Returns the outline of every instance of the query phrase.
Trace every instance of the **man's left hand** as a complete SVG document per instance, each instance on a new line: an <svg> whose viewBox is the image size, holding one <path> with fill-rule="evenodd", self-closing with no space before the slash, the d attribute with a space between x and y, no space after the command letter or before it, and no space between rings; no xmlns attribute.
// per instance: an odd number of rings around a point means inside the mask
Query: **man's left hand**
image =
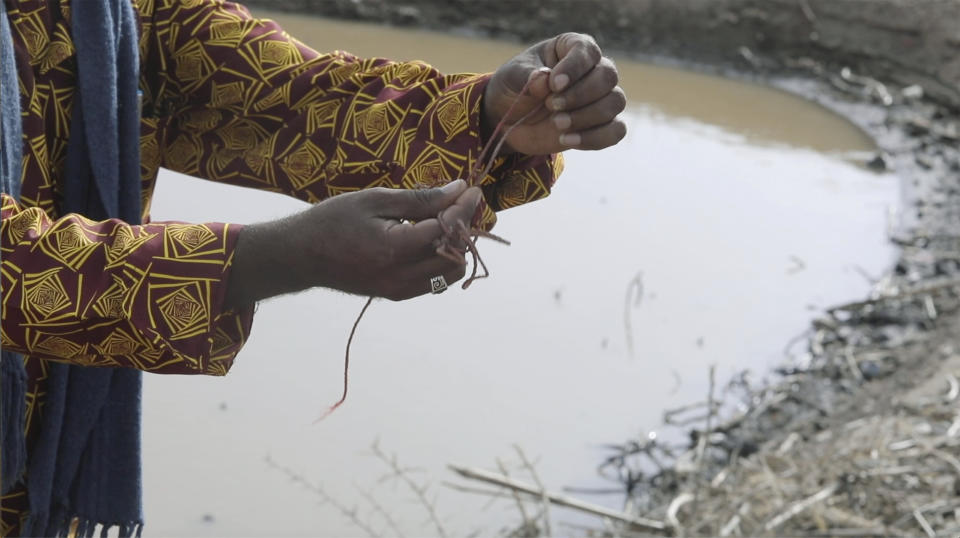
<svg viewBox="0 0 960 538"><path fill-rule="evenodd" d="M624 110L626 99L623 90L618 85L619 79L615 64L603 55L593 38L585 34L565 33L534 45L499 68L491 78L484 95L484 129L489 136L527 82L533 78L527 91L506 120L506 127L542 104L543 108L511 132L506 141L507 150L532 155L544 155L568 149L598 150L616 144L626 135L626 125L618 116Z"/></svg>

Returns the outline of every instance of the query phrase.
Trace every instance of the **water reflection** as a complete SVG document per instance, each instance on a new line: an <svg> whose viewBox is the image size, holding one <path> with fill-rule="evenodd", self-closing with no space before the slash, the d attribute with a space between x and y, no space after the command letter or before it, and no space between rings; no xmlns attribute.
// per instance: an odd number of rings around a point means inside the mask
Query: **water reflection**
<svg viewBox="0 0 960 538"><path fill-rule="evenodd" d="M876 176L823 153L869 148L861 133L818 108L774 91L712 80L709 88L683 74L621 62L630 97L690 94L690 99L631 106L625 114L631 131L622 145L604 152L568 154L566 171L550 199L503 213L497 231L514 242L510 248L490 243L481 246L493 276L469 289L402 303L376 302L361 325L354 347L350 400L320 426L310 424L340 393L343 344L364 299L319 290L263 303L252 337L229 377L212 379L147 376L145 394L145 490L149 529L156 535L354 535L359 532L337 512L263 463L266 454L318 482L345 504L367 507L357 488L371 489L410 535L430 534L425 515L401 486L377 482L388 470L366 452L374 438L433 483L451 478L442 467L449 461L490 467L517 442L539 460L538 468L549 488L596 484L597 446L658 425L661 409L700 398L706 391L708 363L717 363L720 380L743 368L765 369L781 357L785 342L807 327L813 309L865 295L868 285L853 267L877 274L891 259L883 235L886 206L897 203L897 185L892 177ZM256 221L300 210L304 204L278 196L227 187L164 173L154 205L154 219ZM453 534L463 535L483 526L489 535L515 515L509 503L482 510L488 500L443 490L436 506ZM456 49L455 61L501 61L517 48L409 33L411 41L438 53ZM397 41L383 30L334 36L344 25L310 21L311 36L335 37L355 52L381 38L396 52ZM627 354L623 310L627 284L642 270L645 301L630 314L635 356ZM749 109L724 113L733 126L716 116L733 105L720 86L744 93Z"/></svg>

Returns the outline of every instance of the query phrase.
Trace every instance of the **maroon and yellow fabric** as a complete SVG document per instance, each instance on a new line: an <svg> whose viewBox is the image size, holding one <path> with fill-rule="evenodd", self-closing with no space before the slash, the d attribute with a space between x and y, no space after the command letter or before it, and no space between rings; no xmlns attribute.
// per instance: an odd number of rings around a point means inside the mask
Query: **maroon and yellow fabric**
<svg viewBox="0 0 960 538"><path fill-rule="evenodd" d="M21 199L2 196L2 346L25 354L28 374L28 445L42 412L46 360L128 367L163 373L225 375L250 331L253 308L238 313L222 307L234 245L241 226L226 224L150 223L150 200L160 166L210 180L288 194L313 203L343 192L372 187L413 188L466 177L481 149L479 109L488 75L443 75L424 63L357 58L343 51L323 55L301 44L270 21L255 19L240 5L212 0L133 0L139 15L143 104L141 163L144 225L133 226L114 220L99 222L58 212L74 89L75 60L70 28L70 0L3 0L7 5L16 48L25 136ZM483 224L489 228L496 220L494 212L546 196L562 167L560 156L499 158L484 184ZM16 535L26 508L24 492L18 489L3 497L1 535Z"/></svg>

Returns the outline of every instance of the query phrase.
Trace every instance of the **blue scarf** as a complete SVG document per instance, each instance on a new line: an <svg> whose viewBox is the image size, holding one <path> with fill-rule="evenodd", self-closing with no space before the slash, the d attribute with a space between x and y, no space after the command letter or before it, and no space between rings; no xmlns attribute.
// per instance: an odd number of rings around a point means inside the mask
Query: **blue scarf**
<svg viewBox="0 0 960 538"><path fill-rule="evenodd" d="M3 192L15 198L19 197L22 156L22 128L19 104L19 92L11 30L7 17L4 2L0 0L0 186ZM2 381L0 388L0 404L3 410L0 418L0 443L2 447L0 477L0 490L6 492L20 477L26 458L23 434L25 423L25 389L26 377L20 356L3 350L0 359L0 377Z"/></svg>
<svg viewBox="0 0 960 538"><path fill-rule="evenodd" d="M46 398L37 441L23 460L23 423L24 375L22 359L3 352L3 489L8 489L8 477L19 478L25 468L31 515L22 531L24 535L67 535L72 519L78 519L77 536L92 536L99 524L105 530L117 525L121 536L139 535L142 524L140 449L140 372L131 369L89 368L50 363ZM136 21L130 0L75 0L72 5L72 34L77 53L77 83L65 169L63 214L78 213L95 220L118 218L132 224L140 223L139 104L139 57ZM3 191L14 196L19 189L21 141L19 95L9 96L11 87L18 94L12 41L5 9L0 1L2 28L0 35L0 83L2 87Z"/></svg>

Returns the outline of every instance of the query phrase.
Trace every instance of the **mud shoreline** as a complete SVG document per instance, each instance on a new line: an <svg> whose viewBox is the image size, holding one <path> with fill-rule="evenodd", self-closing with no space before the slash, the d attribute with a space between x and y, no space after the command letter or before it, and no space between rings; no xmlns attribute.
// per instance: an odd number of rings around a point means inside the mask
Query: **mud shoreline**
<svg viewBox="0 0 960 538"><path fill-rule="evenodd" d="M960 416L956 381L960 374L960 345L955 332L960 325L960 115L960 0L564 0L547 3L492 0L474 3L469 0L252 0L250 6L404 26L499 37L526 43L564 31L590 32L604 48L639 59L767 83L818 102L851 120L874 138L880 151L866 163L875 170L893 172L902 182L905 199L890 232L899 250L896 264L875 283L875 291L862 301L833 307L812 320L808 336L792 348L799 350L770 385L740 387L740 410L730 412L710 395L699 410L711 410L702 422L684 422L690 445L667 448L650 439L625 440L608 460L619 469L632 513L664 522L669 535L832 535L944 534L960 532L960 460ZM650 460L670 464L651 471ZM536 522L525 522L525 529L537 528Z"/></svg>

